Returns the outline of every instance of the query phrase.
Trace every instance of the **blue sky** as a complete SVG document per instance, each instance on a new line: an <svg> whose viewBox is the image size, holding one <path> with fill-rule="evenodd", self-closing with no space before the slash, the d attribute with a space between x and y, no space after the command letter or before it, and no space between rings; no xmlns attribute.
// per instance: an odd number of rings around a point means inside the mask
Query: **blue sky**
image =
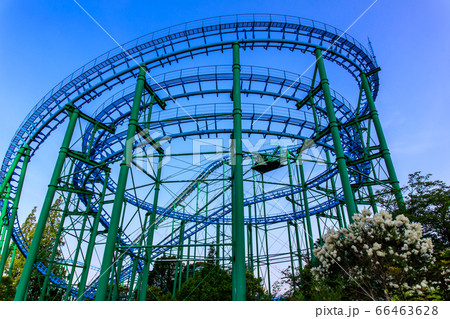
<svg viewBox="0 0 450 319"><path fill-rule="evenodd" d="M367 35L371 39L381 69L380 78L381 85L377 105L400 181L405 184L408 174L419 170L450 183L450 166L446 164L450 153L450 135L448 131L450 112L447 106L448 94L450 43L447 38L450 28L450 2L443 0L424 1L390 0L380 0L347 32L363 43L367 43ZM0 154L2 158L14 133L31 108L55 85L79 67L117 45L71 0L49 1L38 0L21 1L3 0L0 4L0 107L2 118L0 129ZM79 0L79 2L120 44L150 32L179 23L212 16L239 13L276 13L293 15L318 20L346 30L375 0L341 1L330 0L314 1L270 1L264 0L216 1L93 1Z"/></svg>

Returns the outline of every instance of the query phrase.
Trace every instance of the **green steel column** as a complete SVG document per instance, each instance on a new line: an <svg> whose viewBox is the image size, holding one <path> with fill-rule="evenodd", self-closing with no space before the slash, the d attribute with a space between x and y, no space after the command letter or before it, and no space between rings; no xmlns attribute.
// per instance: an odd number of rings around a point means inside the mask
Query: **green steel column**
<svg viewBox="0 0 450 319"><path fill-rule="evenodd" d="M86 285L90 266L92 258L95 242L97 236L101 213L103 209L104 202L104 198L106 193L108 180L109 180L109 176L110 172L106 171L105 177L102 190L99 201L99 206L93 222L88 245L85 258L81 276L78 286L78 291L77 300L79 301L83 300L83 296L85 292Z"/></svg>
<svg viewBox="0 0 450 319"><path fill-rule="evenodd" d="M50 255L43 285L41 289L40 298L39 296L39 301L43 301L47 293L47 289L49 284L49 279L51 271L56 255L60 242L60 238L62 233L65 220L68 210L72 194L73 193L69 193L65 203L63 211L58 228L55 238L55 241ZM68 183L70 179L70 175L73 173L74 162L72 162L69 170L68 179Z"/></svg>
<svg viewBox="0 0 450 319"><path fill-rule="evenodd" d="M391 184L394 190L397 202L400 209L404 209L405 205L403 197L400 188L399 183L387 144L378 114L373 98L367 78L365 74L361 73L360 75L362 88L364 90L371 116L380 145L380 150L384 159L389 176Z"/></svg>
<svg viewBox="0 0 450 319"><path fill-rule="evenodd" d="M220 259L220 244L219 246L220 238L220 224L217 224L216 227L216 245L217 243L216 250L216 264L219 265Z"/></svg>
<svg viewBox="0 0 450 319"><path fill-rule="evenodd" d="M339 227L341 228L346 226L347 225L343 224L343 219L339 205L337 205L336 208L337 215L338 219ZM330 156L328 148L325 152L326 154L327 168L328 170L331 166L331 161ZM332 193L334 197L335 197L337 193L336 188L335 182L333 178L333 176L331 179Z"/></svg>
<svg viewBox="0 0 450 319"><path fill-rule="evenodd" d="M351 222L353 222L353 217L357 212L357 208L355 202L350 182L341 140L331 95L323 59L321 49L317 48L315 49L316 61L316 65L317 65L321 81L322 91L324 96L329 124L336 156L337 164L342 185L348 214Z"/></svg>
<svg viewBox="0 0 450 319"><path fill-rule="evenodd" d="M226 171L225 166L226 164L224 160L222 166L223 168L222 172L223 170L222 193L222 207L225 207L225 202L226 200L225 195L226 197L225 180ZM225 255L226 257L225 250L225 225L223 225L222 232L222 267L225 267Z"/></svg>
<svg viewBox="0 0 450 319"><path fill-rule="evenodd" d="M12 276L12 274L15 258L16 254L17 246L15 243L14 246L11 258L10 265L8 273L8 276Z"/></svg>
<svg viewBox="0 0 450 319"><path fill-rule="evenodd" d="M305 238L305 242L307 257L308 259L312 257L309 254L308 244L309 240L307 228L305 221L305 219L302 219L303 233ZM302 186L302 192L298 193L299 199L300 209L302 210L304 209L306 214L307 209L303 207L302 201L304 204L303 188ZM297 162L301 164L296 164L297 181L301 184L301 179L299 166L303 165L301 163L302 163L300 159L299 158ZM308 208L308 215L309 213L309 206ZM298 232L298 228L297 226L297 230Z"/></svg>
<svg viewBox="0 0 450 319"><path fill-rule="evenodd" d="M288 239L289 245L290 262L291 262L292 275L294 276L295 272L294 261L292 247L292 242L290 228L290 222L292 221L288 221L287 224ZM291 191L293 191L293 179L291 167L291 163L290 154L288 150L287 152L287 158L288 168L289 182L291 187ZM293 193L292 196L292 202L291 200L292 208L292 212L294 213L296 212L296 208ZM294 284L294 293L295 291L295 286Z"/></svg>
<svg viewBox="0 0 450 319"><path fill-rule="evenodd" d="M258 225L259 224L255 223L255 244L256 256L256 260L257 278L261 277L260 271L260 267L259 246L258 229ZM253 196L256 196L256 181L255 183L256 177L255 170L252 170L252 178L253 192ZM256 221L257 219L257 205L255 202L254 207L254 215ZM252 166L254 166L254 159L252 155Z"/></svg>
<svg viewBox="0 0 450 319"><path fill-rule="evenodd" d="M207 228L208 230L208 225L206 225L205 229L204 246L204 259L206 259L207 255L207 241L208 233ZM206 199L205 216L207 219L208 215L208 198L209 184L205 182L204 182L206 185Z"/></svg>
<svg viewBox="0 0 450 319"><path fill-rule="evenodd" d="M123 264L124 258L124 252L122 252L119 248L117 251L118 256L119 255L118 259L117 268L115 275L115 282L113 286L114 287L113 291L113 295L111 299L113 301L117 301L119 297L119 293L120 279L122 271Z"/></svg>
<svg viewBox="0 0 450 319"><path fill-rule="evenodd" d="M142 234L139 238L137 252L135 257L133 260L132 270L130 278L128 296L128 300L131 300L133 296L134 289L134 285L136 280L137 267L140 259L141 253L141 247L143 242L144 236L144 234L147 228L147 226L148 216L152 213L148 212L145 215L143 225Z"/></svg>
<svg viewBox="0 0 450 319"><path fill-rule="evenodd" d="M70 296L70 292L72 285L73 279L77 265L78 257L80 253L81 247L82 242L87 220L88 218L88 214L90 210L91 197L89 195L87 206L85 210L84 215L82 218L82 222L75 252L73 258L73 263L71 271L69 275L67 287L66 292L64 296L64 300L68 300L69 296Z"/></svg>
<svg viewBox="0 0 450 319"><path fill-rule="evenodd" d="M181 288L182 270L182 262L179 260L182 259L183 248L184 238L185 221L183 220L181 221L179 239L177 253L177 259L175 272L174 277L174 282L173 287L172 296L174 296L178 285L178 292Z"/></svg>
<svg viewBox="0 0 450 319"><path fill-rule="evenodd" d="M294 223L294 226L296 238L297 251L299 262L299 266L302 270L303 268L302 256L301 251L301 245L299 233L298 228L298 224L296 223Z"/></svg>
<svg viewBox="0 0 450 319"><path fill-rule="evenodd" d="M267 223L264 223L264 235L266 251L266 266L267 272L268 290L270 296L271 294L271 285L270 266L269 251L268 238L268 234ZM266 207L266 202L264 201L262 202L263 208L263 212L264 220L265 220L267 216ZM261 175L262 194L265 194L264 181L264 176L262 173Z"/></svg>
<svg viewBox="0 0 450 319"><path fill-rule="evenodd" d="M0 195L2 195L6 186L9 184L9 181L14 172L15 169L19 161L24 154L26 150L28 147L26 144L19 149L18 153L14 159L11 165L2 182L0 188Z"/></svg>
<svg viewBox="0 0 450 319"><path fill-rule="evenodd" d="M39 300L43 301L47 292L47 290L49 283L49 279L51 271L53 267L54 260L56 256L57 250L58 249L61 235L64 228L64 224L69 205L72 193L69 193L68 197L66 201L65 205L61 218L55 238L55 242L51 252L43 285L41 289Z"/></svg>
<svg viewBox="0 0 450 319"><path fill-rule="evenodd" d="M312 261L315 261L315 257L313 252L314 248L314 242L313 238L311 220L310 216L308 199L307 195L306 182L302 158L300 153L298 160L299 158L299 163L300 177L302 189L304 205L306 215L307 237L308 239L307 244L309 247L310 255ZM309 245L308 244L309 241Z"/></svg>
<svg viewBox="0 0 450 319"><path fill-rule="evenodd" d="M96 296L94 300L101 301L106 300L108 286L111 270L113 263L113 257L116 245L118 230L124 198L125 190L127 182L132 153L132 147L137 128L142 94L144 89L146 70L146 66L141 66L139 72L135 92L133 104L130 116L127 133L126 146L124 150L124 159L121 164L114 201L111 214L110 225L105 246Z"/></svg>
<svg viewBox="0 0 450 319"><path fill-rule="evenodd" d="M253 245L252 228L252 224L250 223L247 225L247 229L248 257L248 270L252 273L254 272L253 255ZM251 205L248 205L248 218L250 222L251 220L252 216L251 211Z"/></svg>
<svg viewBox="0 0 450 319"><path fill-rule="evenodd" d="M233 138L234 140L232 154L233 160L232 165L234 165L232 190L234 195L234 200L232 214L232 232L233 236L232 241L232 301L246 301L246 280L245 257L245 235L244 216L243 193L243 170L242 163L243 159L242 148L242 127L241 118L242 114L241 105L240 74L240 69L239 46L238 42L233 42L233 87L232 91L233 103Z"/></svg>
<svg viewBox="0 0 450 319"><path fill-rule="evenodd" d="M0 283L1 279L3 273L9 253L9 247L12 234L14 226L14 222L16 218L17 212L22 190L26 171L30 156L30 149L26 148L24 155L24 159L17 187L16 194L14 199L7 230L4 242L3 243L2 253L0 261Z"/></svg>
<svg viewBox="0 0 450 319"><path fill-rule="evenodd" d="M27 286L30 279L37 256L45 227L57 188L57 186L64 164L67 153L69 149L71 140L79 114L79 110L75 108L70 112L70 119L64 138L51 179L39 218L27 258L21 276L20 281L17 287L15 298L16 301L20 301L25 299L27 292Z"/></svg>
<svg viewBox="0 0 450 319"><path fill-rule="evenodd" d="M0 223L1 224L0 229L1 233L0 246L0 254L2 253L1 249L3 246L4 238L6 233L7 225L8 224L4 223L4 220L6 220L6 216L7 212L8 204L10 197L10 193L11 189L8 183L7 188L6 195L3 200L3 204L2 209Z"/></svg>
<svg viewBox="0 0 450 319"><path fill-rule="evenodd" d="M148 283L149 271L151 260L152 249L154 233L155 229L155 225L157 210L161 181L161 173L162 167L163 155L160 154L158 158L157 176L155 182L155 190L152 211L150 218L147 236L146 247L146 256L141 276L142 277L140 293L140 300L145 302Z"/></svg>

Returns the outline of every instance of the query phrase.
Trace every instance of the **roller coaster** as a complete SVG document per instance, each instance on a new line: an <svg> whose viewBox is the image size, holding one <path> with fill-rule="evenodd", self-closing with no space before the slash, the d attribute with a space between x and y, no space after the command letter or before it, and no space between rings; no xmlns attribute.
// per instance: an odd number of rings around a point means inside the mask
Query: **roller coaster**
<svg viewBox="0 0 450 319"><path fill-rule="evenodd" d="M362 207L369 207L376 212L375 191L393 192L400 206L403 201L398 182L374 102L379 90L378 66L370 43L368 49L345 32L323 23L298 17L263 14L249 14L217 17L185 23L148 34L105 53L77 70L52 89L29 113L15 134L6 152L1 168L2 245L0 267L3 273L13 245L26 259L14 300L27 300L27 284L32 276L44 276L39 300L46 300L51 286L63 291L63 300L146 300L148 276L156 260L171 258L177 263L175 279L179 286L195 274L201 263L212 259L218 266L232 269L232 300L245 300L245 275L247 270L260 278L269 292L281 269L288 267L293 273L314 259L314 250L327 230L346 227ZM59 147L53 147L56 160L49 184L33 185L36 189L48 186L32 241L25 239L18 216L18 208L29 162L44 143L51 143L55 131L64 136ZM51 254L43 260L38 252L52 206L57 198L62 199L61 216ZM332 88L334 81L326 73L330 70L352 75L355 95L353 104ZM308 77L295 71L299 60L310 62ZM126 296L119 297L116 288L121 285L127 289ZM64 276L54 269L65 268Z"/></svg>

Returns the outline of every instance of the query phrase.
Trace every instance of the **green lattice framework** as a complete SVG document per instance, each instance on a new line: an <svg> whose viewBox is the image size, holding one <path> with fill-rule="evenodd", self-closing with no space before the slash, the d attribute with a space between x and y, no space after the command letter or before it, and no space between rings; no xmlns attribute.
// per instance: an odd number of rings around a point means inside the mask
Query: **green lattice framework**
<svg viewBox="0 0 450 319"><path fill-rule="evenodd" d="M376 210L374 191L393 191L400 206L404 202L374 102L379 88L378 68L374 55L353 38L334 27L315 21L295 17L274 15L238 15L214 18L182 24L147 35L106 53L73 73L50 92L34 107L15 135L6 154L0 175L2 200L0 269L5 270L8 255L17 248L27 257L15 300L26 300L28 282L35 267L44 278L40 299L45 300L49 287L59 287L67 300L95 299L100 300L145 300L149 273L155 260L174 258L177 266L173 294L211 257L217 266L232 269L232 300L245 300L245 269L262 278L269 291L283 268L297 269L314 257L313 250L328 229L345 227L363 206ZM19 225L17 214L28 161L55 130L65 131L61 147L55 150L56 161L32 242L26 242ZM356 107L330 87L325 60L348 72L355 80ZM39 246L52 205L57 198L63 198L62 215L49 259L41 260ZM311 62L311 79L293 72L299 59ZM63 277L52 274L56 267L65 269ZM282 60L290 69L274 68ZM249 61L259 65L248 65L240 61ZM208 253L213 246L214 258Z"/></svg>

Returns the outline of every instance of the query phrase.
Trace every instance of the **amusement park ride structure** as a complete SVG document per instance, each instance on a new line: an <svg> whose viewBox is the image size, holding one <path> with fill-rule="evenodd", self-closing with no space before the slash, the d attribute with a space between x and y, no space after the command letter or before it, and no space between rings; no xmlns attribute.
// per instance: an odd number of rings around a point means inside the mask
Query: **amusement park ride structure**
<svg viewBox="0 0 450 319"><path fill-rule="evenodd" d="M295 271L314 258L314 248L328 229L346 227L363 205L377 211L374 195L376 191L393 191L400 206L404 202L374 102L379 88L378 67L372 49L368 50L349 35L329 25L298 17L262 14L225 16L190 22L151 33L105 53L76 71L51 90L30 112L16 133L5 155L1 169L1 252L0 269L3 273L10 252L16 247L26 259L14 300L26 300L30 276L45 276L39 300L46 300L50 286L64 290L64 300L118 300L118 285L127 286L127 300L145 300L149 273L155 261L170 258L176 262L174 291L211 257L219 267L232 269L232 300L246 300L246 270L261 278L269 291L279 266ZM21 229L17 214L29 161L55 130L65 131L62 140L32 241L28 243ZM355 106L333 89L325 64L334 64L354 77ZM51 254L44 260L39 254L39 248L52 207L57 198L61 199L61 216ZM311 78L294 73L296 59L311 61ZM274 56L284 58L290 70L273 68ZM243 56L249 61L264 61L262 65L242 65ZM65 275L55 274L56 267L64 267Z"/></svg>

